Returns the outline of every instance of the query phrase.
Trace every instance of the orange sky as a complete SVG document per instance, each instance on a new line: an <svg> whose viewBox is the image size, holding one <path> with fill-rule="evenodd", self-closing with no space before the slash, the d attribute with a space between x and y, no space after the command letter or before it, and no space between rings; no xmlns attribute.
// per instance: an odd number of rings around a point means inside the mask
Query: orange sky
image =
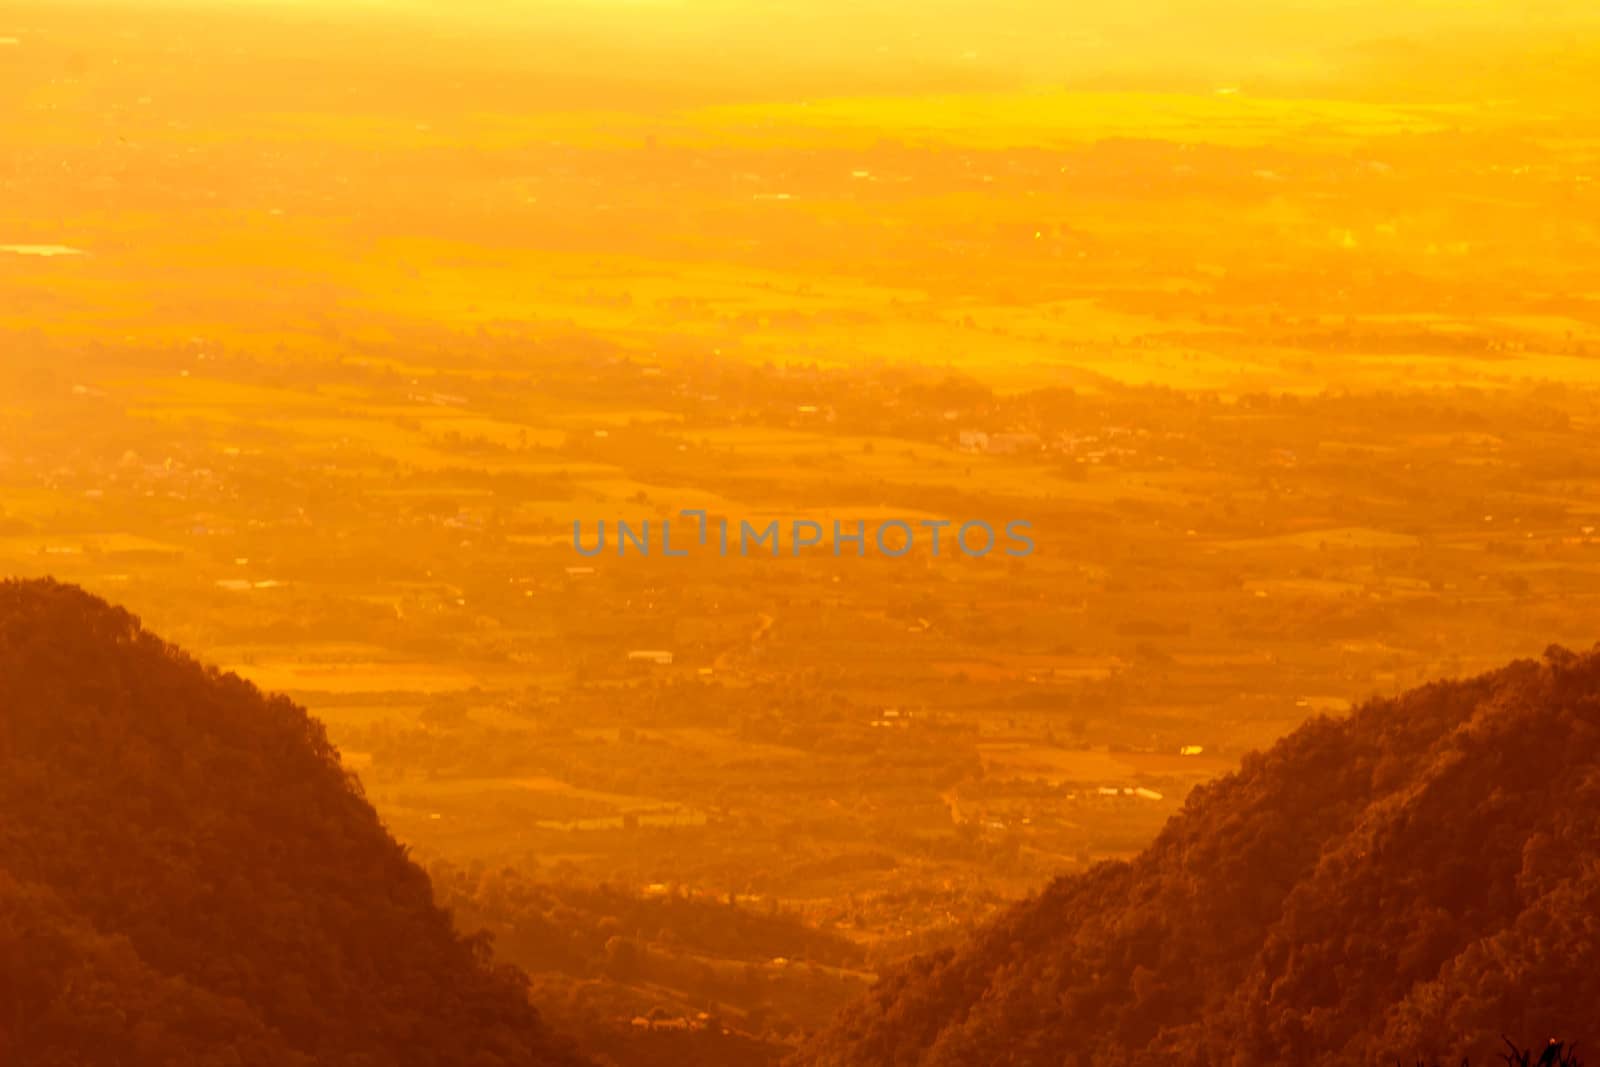
<svg viewBox="0 0 1600 1067"><path fill-rule="evenodd" d="M1459 76L1474 82L1480 52L1566 51L1600 25L1600 6L1583 0L1488 0L1484 2L1396 0L1161 0L1069 5L1055 0L423 0L113 0L128 7L260 8L342 20L350 16L397 24L420 18L444 34L491 32L495 41L521 51L529 66L560 65L591 53L678 54L687 51L722 63L805 67L944 80L970 78L1001 83L1057 83L1095 78L1299 82L1346 79L1372 65L1422 63L1421 80L1438 80L1431 58L1441 53L1460 62Z"/></svg>

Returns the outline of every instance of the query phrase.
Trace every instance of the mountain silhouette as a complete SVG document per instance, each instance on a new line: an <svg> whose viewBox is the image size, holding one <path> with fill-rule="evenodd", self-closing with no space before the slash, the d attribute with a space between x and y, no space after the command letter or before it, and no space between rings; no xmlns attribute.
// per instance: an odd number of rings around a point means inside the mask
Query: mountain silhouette
<svg viewBox="0 0 1600 1067"><path fill-rule="evenodd" d="M519 973L492 965L484 941L460 937L433 898L429 881L382 825L315 720L283 697L266 697L244 680L205 667L141 628L137 618L75 588L49 581L0 583L0 1063L45 1067L195 1067L436 1067L567 1066L585 1062L530 1008Z"/></svg>
<svg viewBox="0 0 1600 1067"><path fill-rule="evenodd" d="M1522 661L1474 679L1431 684L1394 699L1372 700L1344 719L1314 718L1234 773L1196 790L1151 846L1131 862L1110 862L1056 882L979 932L963 948L917 959L888 977L793 1059L796 1067L954 1067L958 1065L1221 1065L1502 1062L1503 1034L1538 1048L1554 1035L1591 1049L1600 1035L1600 697L1600 654L1579 655L1553 646L1540 662Z"/></svg>

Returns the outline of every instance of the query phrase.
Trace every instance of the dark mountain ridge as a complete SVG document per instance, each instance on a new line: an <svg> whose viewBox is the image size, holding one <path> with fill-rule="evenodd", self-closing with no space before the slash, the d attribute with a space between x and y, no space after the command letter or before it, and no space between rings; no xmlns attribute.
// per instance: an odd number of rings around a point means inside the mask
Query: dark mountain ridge
<svg viewBox="0 0 1600 1067"><path fill-rule="evenodd" d="M886 979L793 1061L811 1067L932 1067L1067 1064L1321 1065L1406 1062L1500 1062L1503 1033L1540 1046L1553 1034L1593 1049L1600 1037L1600 656L1551 648L1542 662L1522 661L1474 679L1431 684L1391 700L1372 700L1345 719L1315 718L1232 774L1197 790L1144 854L1059 881L981 931L964 948L918 959Z"/></svg>
<svg viewBox="0 0 1600 1067"><path fill-rule="evenodd" d="M142 629L137 618L73 587L44 581L0 583L0 1064L54 1065L223 1065L377 1067L576 1065L583 1062L529 1007L520 973L492 965L484 941L460 937L434 902L428 878L383 827L316 722L284 697L267 697L237 677L206 668Z"/></svg>

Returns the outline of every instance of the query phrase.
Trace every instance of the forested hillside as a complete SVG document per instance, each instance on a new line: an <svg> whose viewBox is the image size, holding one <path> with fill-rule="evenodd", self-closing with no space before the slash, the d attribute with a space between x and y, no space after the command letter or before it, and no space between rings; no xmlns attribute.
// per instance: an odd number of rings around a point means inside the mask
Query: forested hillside
<svg viewBox="0 0 1600 1067"><path fill-rule="evenodd" d="M1600 947L1600 656L1551 648L1542 660L1368 704L1346 719L1316 718L1230 776L1199 789L1143 855L1058 881L956 950L921 958L890 976L794 1059L807 1067L953 1067L970 1064L1337 1064L1371 1062L1494 1062L1506 1033L1539 1047L1552 1034L1587 1048L1596 1037ZM530 1009L521 972L492 964L485 939L458 936L424 873L384 829L314 720L293 704L202 666L142 629L134 616L53 581L0 584L0 1061L43 1065L575 1065L584 1061ZM639 946L704 905L563 890L442 869L450 901L513 940L517 955L553 973L623 986L660 980ZM780 951L838 969L858 962L829 938L732 910L696 937L729 957ZM560 915L613 917L578 934L559 929ZM709 1053L693 1030L680 1036L685 1063ZM718 1061L738 1052L731 1033L713 1050Z"/></svg>
<svg viewBox="0 0 1600 1067"><path fill-rule="evenodd" d="M1600 1030L1600 779L1600 653L1580 655L1552 647L1541 662L1522 661L1476 679L1427 685L1396 699L1370 702L1345 719L1316 718L1220 781L1197 789L1153 844L1134 861L1109 863L1056 883L982 931L965 948L919 959L886 980L794 1061L807 1067L1108 1064L1324 1064L1499 1061L1503 1033L1539 1047L1553 1034L1590 1049Z"/></svg>
<svg viewBox="0 0 1600 1067"><path fill-rule="evenodd" d="M643 893L619 886L564 881L543 871L537 879L511 868L465 869L440 860L427 866L437 897L463 929L484 929L494 937L496 955L530 975L532 999L563 1032L572 1034L595 1059L622 1067L760 1067L780 1061L843 1006L862 995L872 980L866 948L837 932L806 924L802 916L731 899L690 894L682 887L657 886Z"/></svg>
<svg viewBox="0 0 1600 1067"><path fill-rule="evenodd" d="M569 1065L583 1062L529 1007L519 973L491 965L484 941L459 937L433 899L429 879L385 829L341 766L319 723L284 698L268 698L240 679L209 670L142 629L137 618L73 588L51 582L0 583L0 1063L30 1065L237 1065L327 1067Z"/></svg>

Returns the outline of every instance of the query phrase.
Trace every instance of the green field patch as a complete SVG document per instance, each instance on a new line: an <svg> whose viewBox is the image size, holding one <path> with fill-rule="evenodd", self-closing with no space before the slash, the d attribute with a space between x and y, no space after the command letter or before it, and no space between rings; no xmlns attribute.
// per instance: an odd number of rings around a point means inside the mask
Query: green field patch
<svg viewBox="0 0 1600 1067"><path fill-rule="evenodd" d="M1280 547L1317 550L1323 547L1345 549L1400 549L1417 547L1421 542L1416 536L1367 527L1338 527L1298 532L1267 537L1216 541L1216 545L1223 548L1248 550Z"/></svg>
<svg viewBox="0 0 1600 1067"><path fill-rule="evenodd" d="M503 816L508 812L524 812L531 820L530 825L563 832L617 830L634 821L641 826L676 827L705 825L706 813L667 800L581 788L552 776L455 778L426 781L409 780L373 790L372 795L381 808L453 819L472 819L477 814Z"/></svg>
<svg viewBox="0 0 1600 1067"><path fill-rule="evenodd" d="M405 662L366 660L339 662L302 661L298 659L278 658L226 664L225 669L233 671L268 692L304 692L366 694L393 692L432 694L465 690L482 683L479 676L466 670L432 662Z"/></svg>
<svg viewBox="0 0 1600 1067"><path fill-rule="evenodd" d="M1129 780L1137 771L1135 767L1119 754L1087 750L1071 750L1019 742L991 742L978 744L977 748L984 765L986 778L1001 779L1041 779L1058 783L1091 783Z"/></svg>
<svg viewBox="0 0 1600 1067"><path fill-rule="evenodd" d="M136 555L153 555L180 556L186 551L183 547L172 543L123 532L76 534L51 536L31 534L17 535L0 535L0 555L17 556L41 555L51 557L82 557Z"/></svg>
<svg viewBox="0 0 1600 1067"><path fill-rule="evenodd" d="M433 440L456 438L465 442L484 442L510 449L530 448L559 448L566 444L569 436L565 430L530 425L485 417L452 415L420 418L421 432Z"/></svg>

